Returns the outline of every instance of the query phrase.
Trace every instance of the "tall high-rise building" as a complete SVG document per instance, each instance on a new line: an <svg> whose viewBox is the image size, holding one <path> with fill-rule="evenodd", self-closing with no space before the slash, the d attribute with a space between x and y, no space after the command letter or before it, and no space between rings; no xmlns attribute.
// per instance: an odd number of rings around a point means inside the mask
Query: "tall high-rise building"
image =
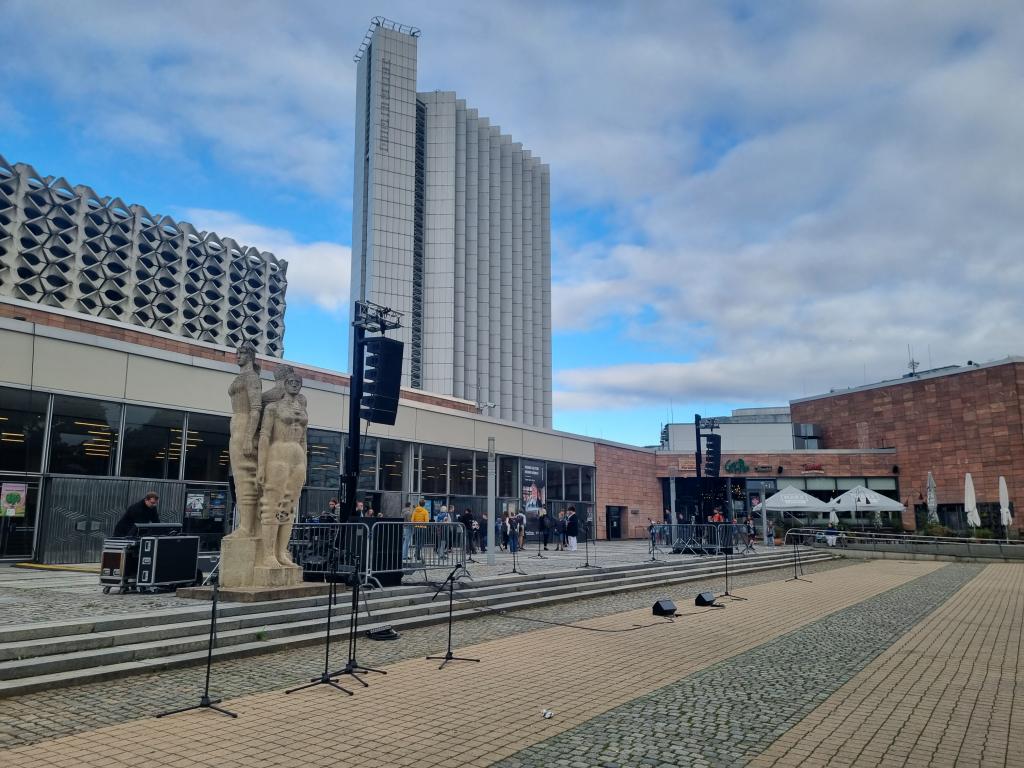
<svg viewBox="0 0 1024 768"><path fill-rule="evenodd" d="M406 342L402 385L477 402L485 413L530 425L551 427L550 168L450 91L416 92L418 30L376 16L357 55L357 77L351 299L372 301L403 313L403 327L395 336Z"/></svg>

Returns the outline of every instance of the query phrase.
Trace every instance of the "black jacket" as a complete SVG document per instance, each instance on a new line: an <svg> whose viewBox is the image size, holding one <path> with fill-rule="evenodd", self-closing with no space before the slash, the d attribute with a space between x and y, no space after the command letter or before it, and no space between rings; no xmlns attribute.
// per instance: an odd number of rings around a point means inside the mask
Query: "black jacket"
<svg viewBox="0 0 1024 768"><path fill-rule="evenodd" d="M466 529L467 535L472 535L472 526L474 519L472 513L468 512L464 512L459 518L459 521L463 524Z"/></svg>
<svg viewBox="0 0 1024 768"><path fill-rule="evenodd" d="M567 536L574 537L578 537L579 531L579 524L577 516L575 514L567 518L565 531Z"/></svg>
<svg viewBox="0 0 1024 768"><path fill-rule="evenodd" d="M150 508L145 504L145 500L141 500L128 507L126 511L114 528L113 537L135 536L135 525L150 523L160 523L157 508Z"/></svg>

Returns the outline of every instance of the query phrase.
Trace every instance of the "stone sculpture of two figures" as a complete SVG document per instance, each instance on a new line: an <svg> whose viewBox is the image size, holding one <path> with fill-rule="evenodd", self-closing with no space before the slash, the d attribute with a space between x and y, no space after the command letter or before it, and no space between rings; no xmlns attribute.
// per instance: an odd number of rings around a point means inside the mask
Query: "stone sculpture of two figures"
<svg viewBox="0 0 1024 768"><path fill-rule="evenodd" d="M279 366L275 371L275 385L264 393L254 347L244 346L238 349L237 360L240 371L229 387L232 410L229 450L238 514L238 528L221 542L221 585L231 588L296 586L302 582L302 570L290 559L288 544L296 516L299 497L306 478L306 438L308 419L305 397L301 394L302 378L289 366Z"/></svg>

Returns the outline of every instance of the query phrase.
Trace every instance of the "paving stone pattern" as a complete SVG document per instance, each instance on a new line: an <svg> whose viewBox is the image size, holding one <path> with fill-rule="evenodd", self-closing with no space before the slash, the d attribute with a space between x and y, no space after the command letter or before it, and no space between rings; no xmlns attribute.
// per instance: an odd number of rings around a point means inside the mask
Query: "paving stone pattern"
<svg viewBox="0 0 1024 768"><path fill-rule="evenodd" d="M0 749L33 743L141 717L178 706L187 706L197 700L203 684L203 667L177 669L25 695L0 701ZM254 657L218 661L212 670L211 693L229 699L249 694L281 689L302 682L307 675L319 674L323 664L322 645L285 650ZM550 621L573 622L614 614L648 604L669 595L685 610L691 596L702 590L722 591L721 578L668 588L659 587L574 601L543 608L516 611L518 615ZM446 624L403 631L400 641L374 642L361 637L359 644L359 661L376 667L445 650L447 639ZM548 625L482 612L480 617L455 623L452 637L456 648L544 628ZM784 569L730 577L730 591L787 578L788 572ZM805 566L808 575L855 565L856 561L839 560ZM343 665L346 642L344 634L332 646L332 670Z"/></svg>
<svg viewBox="0 0 1024 768"><path fill-rule="evenodd" d="M645 766L738 766L749 762L855 675L923 618L943 604L982 570L982 565L951 565L812 623L742 655L727 660L610 711L574 729L522 751L497 764L503 768L575 768Z"/></svg>

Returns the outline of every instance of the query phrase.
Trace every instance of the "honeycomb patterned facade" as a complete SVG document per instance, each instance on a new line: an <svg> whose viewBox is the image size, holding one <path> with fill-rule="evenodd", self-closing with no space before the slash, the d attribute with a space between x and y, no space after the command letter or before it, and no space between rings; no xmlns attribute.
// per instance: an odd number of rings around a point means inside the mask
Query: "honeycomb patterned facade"
<svg viewBox="0 0 1024 768"><path fill-rule="evenodd" d="M71 186L64 178L42 177L30 165L9 163L0 154L0 295L174 334L190 339L234 347L251 341L262 354L279 357L283 354L284 322L287 262L211 232L198 232L191 224L152 214L139 205L127 205L117 198L101 197L87 186Z"/></svg>

